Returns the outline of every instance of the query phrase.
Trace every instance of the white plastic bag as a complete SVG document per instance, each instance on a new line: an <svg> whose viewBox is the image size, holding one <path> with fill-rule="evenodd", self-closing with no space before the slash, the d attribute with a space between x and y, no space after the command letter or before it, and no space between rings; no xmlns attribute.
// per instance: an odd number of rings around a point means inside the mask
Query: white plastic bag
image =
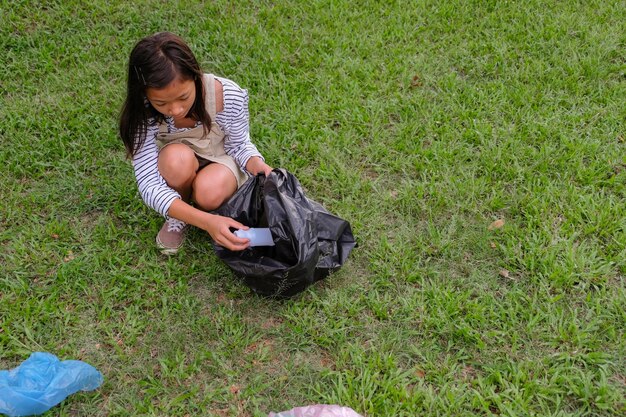
<svg viewBox="0 0 626 417"><path fill-rule="evenodd" d="M314 405L297 407L290 410L277 413L270 412L268 417L363 417L350 408L336 405L331 405L318 404Z"/></svg>

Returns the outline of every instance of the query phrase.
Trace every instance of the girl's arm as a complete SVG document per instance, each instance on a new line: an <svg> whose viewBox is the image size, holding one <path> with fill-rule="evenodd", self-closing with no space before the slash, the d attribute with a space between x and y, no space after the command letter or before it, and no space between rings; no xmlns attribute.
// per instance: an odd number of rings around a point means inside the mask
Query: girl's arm
<svg viewBox="0 0 626 417"><path fill-rule="evenodd" d="M158 128L155 123L150 123L147 128L146 137L141 147L133 157L132 162L139 192L145 204L152 208L163 216L167 217L169 208L173 201L181 198L178 192L168 186L166 182L159 172L157 164L158 160L158 148L155 139L158 132Z"/></svg>
<svg viewBox="0 0 626 417"><path fill-rule="evenodd" d="M231 80L217 77L218 81L222 84L223 98L223 110L217 114L216 122L220 125L225 134L224 146L226 153L235 159L240 166L255 176L260 173L267 175L271 172L272 168L266 164L262 156L250 139L249 130L249 121L248 98L247 91L242 89Z"/></svg>
<svg viewBox="0 0 626 417"><path fill-rule="evenodd" d="M216 215L197 209L180 199L176 199L172 203L169 209L169 215L186 223L191 224L208 232L216 243L230 250L236 251L246 249L249 245L249 239L239 238L232 233L228 228L243 229L247 231L248 227L228 217Z"/></svg>

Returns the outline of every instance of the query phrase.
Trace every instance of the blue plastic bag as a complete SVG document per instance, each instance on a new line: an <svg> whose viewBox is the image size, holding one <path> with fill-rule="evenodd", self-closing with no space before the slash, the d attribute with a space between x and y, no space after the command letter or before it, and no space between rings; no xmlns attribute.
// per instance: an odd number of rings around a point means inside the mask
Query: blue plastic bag
<svg viewBox="0 0 626 417"><path fill-rule="evenodd" d="M17 367L9 371L5 370L0 370L0 414L5 414L12 417L42 414L65 399L66 397L79 391L89 391L98 388L103 382L103 375L89 364L76 360L69 360L61 361L55 356L49 353L35 352Z"/></svg>

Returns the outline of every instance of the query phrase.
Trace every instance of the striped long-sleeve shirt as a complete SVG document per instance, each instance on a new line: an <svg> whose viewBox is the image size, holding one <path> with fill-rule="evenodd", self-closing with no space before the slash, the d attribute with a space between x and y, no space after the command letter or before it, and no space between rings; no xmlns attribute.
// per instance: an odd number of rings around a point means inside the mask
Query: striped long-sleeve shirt
<svg viewBox="0 0 626 417"><path fill-rule="evenodd" d="M225 153L234 158L244 173L247 161L253 156L262 156L250 139L249 128L248 93L231 80L219 77L214 77L223 84L223 111L217 114L215 121L221 128L225 135L224 140ZM163 216L167 217L169 209L174 200L181 197L178 192L168 186L158 169L158 148L156 142L158 131L158 125L154 120L150 120L146 130L146 137L141 147L132 159L132 163L140 195L145 203ZM170 132L185 130L176 128L172 117L166 117L165 120L168 125Z"/></svg>

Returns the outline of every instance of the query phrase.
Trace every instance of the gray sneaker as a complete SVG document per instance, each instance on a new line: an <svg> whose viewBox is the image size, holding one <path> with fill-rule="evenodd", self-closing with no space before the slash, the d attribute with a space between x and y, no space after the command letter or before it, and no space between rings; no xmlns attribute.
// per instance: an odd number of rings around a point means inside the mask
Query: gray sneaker
<svg viewBox="0 0 626 417"><path fill-rule="evenodd" d="M187 227L187 223L174 218L169 218L163 225L156 237L156 242L162 253L166 255L173 255L177 253L184 241L184 234Z"/></svg>

